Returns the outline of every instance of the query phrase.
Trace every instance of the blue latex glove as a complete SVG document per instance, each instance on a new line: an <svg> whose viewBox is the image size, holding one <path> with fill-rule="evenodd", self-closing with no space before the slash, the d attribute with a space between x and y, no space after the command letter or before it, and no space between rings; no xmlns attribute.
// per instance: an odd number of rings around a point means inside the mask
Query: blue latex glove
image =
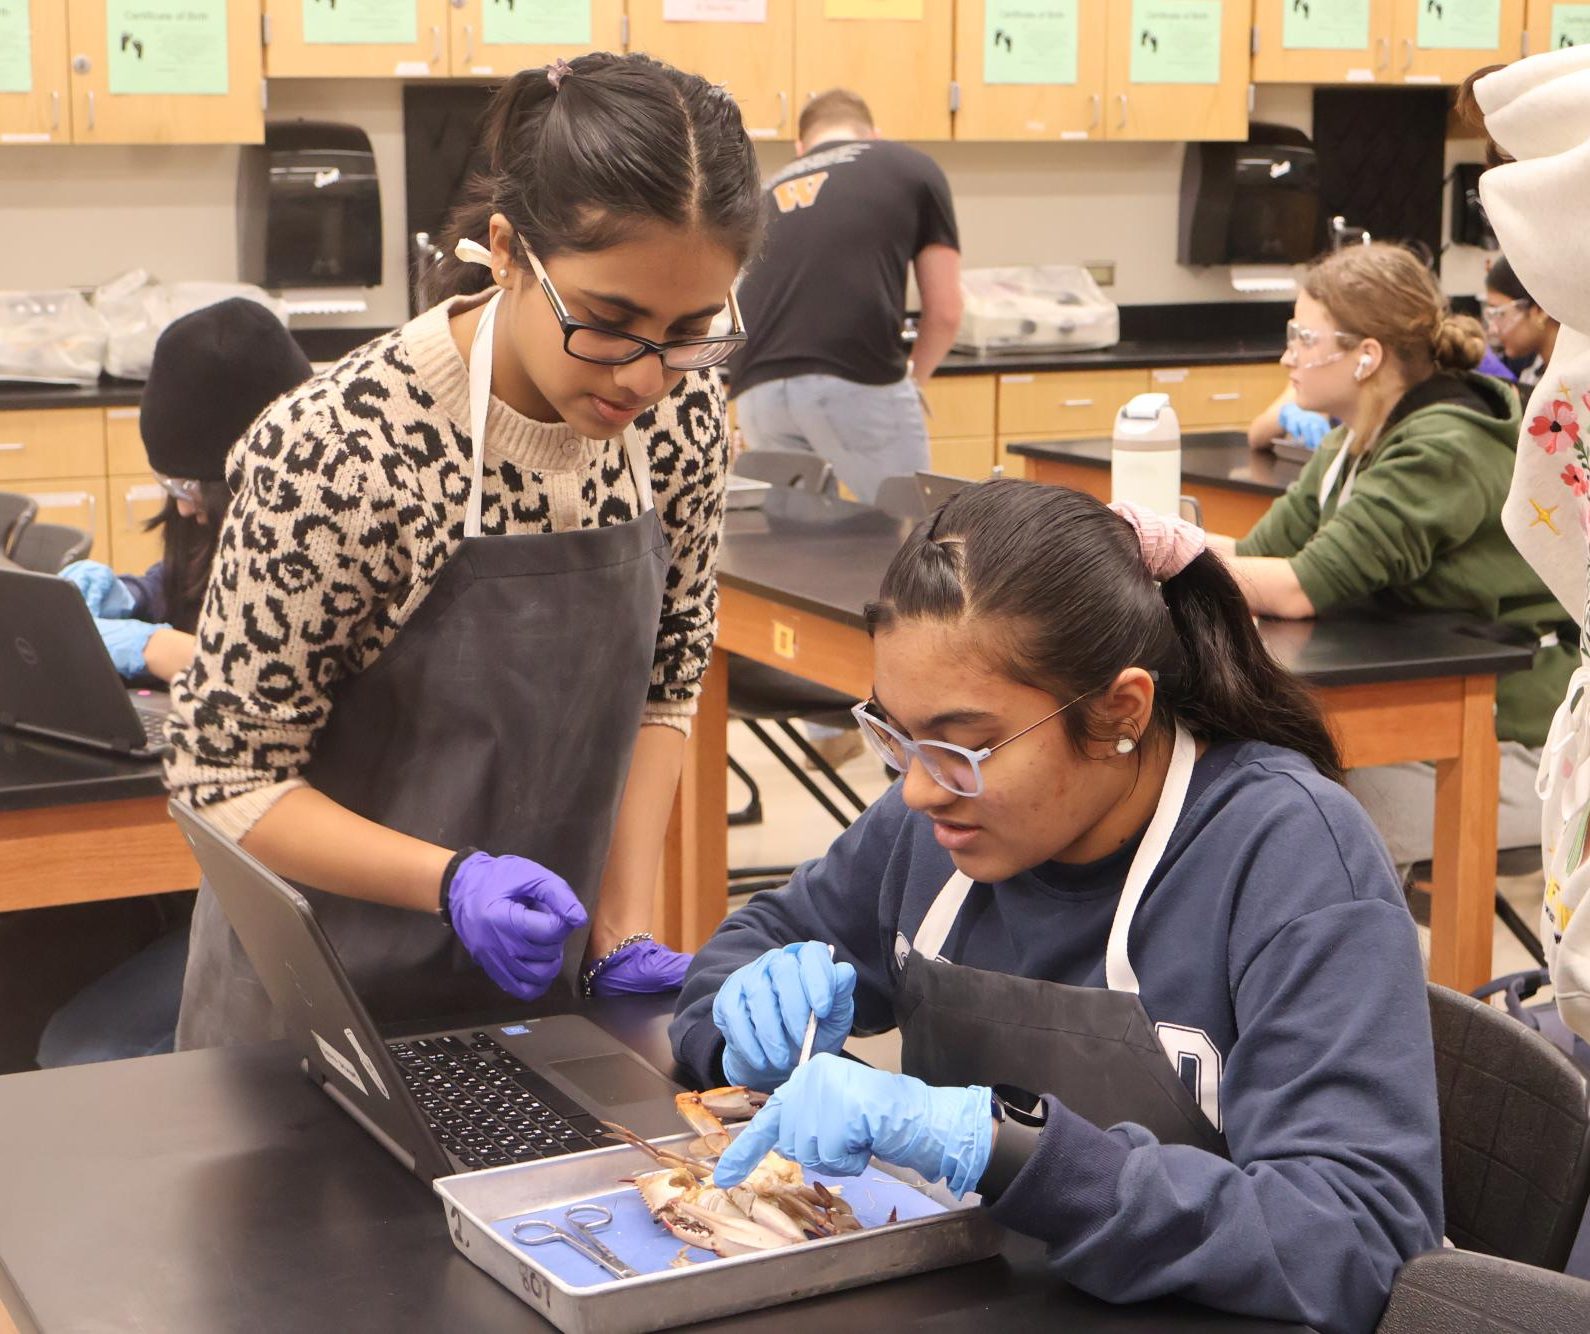
<svg viewBox="0 0 1590 1334"><path fill-rule="evenodd" d="M125 679L132 679L146 673L145 651L150 638L159 630L172 628L166 624L157 624L131 619L114 619L95 617L94 623L110 655L117 672Z"/></svg>
<svg viewBox="0 0 1590 1334"><path fill-rule="evenodd" d="M134 602L131 592L109 566L96 561L80 560L67 565L60 573L60 577L74 584L83 596L92 615L98 618L123 618L131 616L134 610Z"/></svg>
<svg viewBox="0 0 1590 1334"><path fill-rule="evenodd" d="M477 963L502 990L522 1001L536 1000L548 990L561 972L564 941L587 922L586 912L566 882L555 873L529 859L476 852L457 866L448 890L448 908L454 930Z"/></svg>
<svg viewBox="0 0 1590 1334"><path fill-rule="evenodd" d="M993 1144L991 1091L987 1086L933 1087L913 1077L879 1070L827 1053L813 1058L779 1088L720 1158L714 1173L715 1185L726 1188L739 1183L772 1149L808 1168L836 1175L860 1175L872 1156L916 1171L929 1181L943 1180L958 1197L974 1187L987 1167Z"/></svg>
<svg viewBox="0 0 1590 1334"><path fill-rule="evenodd" d="M673 951L651 940L641 940L627 947L606 963L591 981L591 989L594 996L609 996L631 994L651 994L679 990L693 956Z"/></svg>
<svg viewBox="0 0 1590 1334"><path fill-rule="evenodd" d="M1323 414L1303 409L1293 402L1282 404L1279 415L1279 422L1283 431L1305 444L1312 449L1317 448L1331 427L1329 418Z"/></svg>
<svg viewBox="0 0 1590 1334"><path fill-rule="evenodd" d="M808 940L768 951L728 976L713 1002L713 1021L728 1043L723 1058L724 1075L731 1082L769 1091L781 1083L798 1062L810 1014L819 1017L812 1052L839 1052L854 1023L855 966L834 962L826 945Z"/></svg>

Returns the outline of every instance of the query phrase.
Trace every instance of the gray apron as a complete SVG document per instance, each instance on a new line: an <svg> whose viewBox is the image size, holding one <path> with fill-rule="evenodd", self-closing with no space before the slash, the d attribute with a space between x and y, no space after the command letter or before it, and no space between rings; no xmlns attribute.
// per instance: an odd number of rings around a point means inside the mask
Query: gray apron
<svg viewBox="0 0 1590 1334"><path fill-rule="evenodd" d="M1223 1137L1180 1077L1138 997L1138 984L1126 952L1130 926L1149 879L1161 859L1185 803L1196 751L1192 737L1178 726L1172 759L1158 807L1129 869L1114 917L1106 953L1106 987L1079 987L955 965L940 954L973 882L958 872L940 891L911 943L896 937L896 960L903 968L893 1001L903 1040L901 1069L934 1085L1008 1084L1033 1093L1051 1093L1072 1110L1103 1129L1127 1120L1143 1126L1165 1143L1188 1144L1228 1157Z"/></svg>
<svg viewBox="0 0 1590 1334"><path fill-rule="evenodd" d="M440 846L526 856L558 872L593 911L651 678L669 551L652 502L649 466L632 427L624 441L641 514L629 523L558 533L481 536L481 490L497 296L486 305L472 344L470 367L472 482L463 538L423 602L370 669L342 683L304 774L311 786L367 819ZM527 1008L494 985L438 916L304 889L362 1000L379 1023ZM179 1049L281 1036L270 1002L212 893L202 885L195 910L177 1039ZM573 983L589 931L580 931L565 946L564 984ZM573 989L555 989L538 1006L568 1008Z"/></svg>

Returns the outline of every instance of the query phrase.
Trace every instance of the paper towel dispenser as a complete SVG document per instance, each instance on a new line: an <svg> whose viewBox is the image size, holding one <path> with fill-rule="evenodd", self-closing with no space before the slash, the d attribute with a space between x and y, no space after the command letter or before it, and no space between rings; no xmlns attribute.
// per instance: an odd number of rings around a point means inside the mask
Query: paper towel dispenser
<svg viewBox="0 0 1590 1334"><path fill-rule="evenodd" d="M1298 129L1254 122L1247 143L1191 143L1186 146L1181 184L1177 261L1185 265L1264 265L1304 263L1323 249L1318 164L1311 140Z"/></svg>
<svg viewBox="0 0 1590 1334"><path fill-rule="evenodd" d="M382 279L382 233L380 195L375 159L367 133L355 125L297 120L268 123L263 146L241 149L237 195L240 277L269 289L378 286Z"/></svg>

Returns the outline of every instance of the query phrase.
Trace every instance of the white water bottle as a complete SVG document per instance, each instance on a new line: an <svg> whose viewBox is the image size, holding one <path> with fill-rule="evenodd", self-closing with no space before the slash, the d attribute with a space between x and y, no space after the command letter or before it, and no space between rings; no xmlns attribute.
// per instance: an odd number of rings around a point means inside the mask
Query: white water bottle
<svg viewBox="0 0 1590 1334"><path fill-rule="evenodd" d="M1126 501L1174 518L1179 512L1181 485L1181 445L1179 421L1166 393L1143 393L1132 398L1116 415L1111 454L1111 502Z"/></svg>

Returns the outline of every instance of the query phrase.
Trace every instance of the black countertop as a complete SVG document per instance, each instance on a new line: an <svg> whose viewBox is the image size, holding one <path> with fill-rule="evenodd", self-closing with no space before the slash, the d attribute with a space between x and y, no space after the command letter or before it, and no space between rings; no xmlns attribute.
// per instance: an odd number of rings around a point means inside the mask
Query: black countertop
<svg viewBox="0 0 1590 1334"><path fill-rule="evenodd" d="M1184 480L1270 496L1282 494L1300 475L1305 465L1278 459L1270 450L1251 450L1244 433L1237 431L1186 433L1182 438L1182 476ZM1101 438L1069 441L1016 443L1006 446L1011 454L1105 469L1110 466L1111 440Z"/></svg>
<svg viewBox="0 0 1590 1334"><path fill-rule="evenodd" d="M103 407L135 406L141 402L143 382L117 379L108 376L91 386L64 386L0 380L0 411L48 408Z"/></svg>
<svg viewBox="0 0 1590 1334"><path fill-rule="evenodd" d="M170 1333L257 1330L335 1330L342 1334L399 1330L522 1331L548 1329L529 1308L454 1250L439 1201L306 1079L285 1043L216 1049L0 1077L0 1177L6 1204L0 1211L0 1295L21 1330L147 1329ZM1160 1334L1172 1331L1266 1334L1300 1327L1233 1317L1171 1301L1119 1308L1094 1300L1045 1275L1039 1244L1013 1234L1001 1257L714 1322L699 1328L782 1331L806 1325L830 1331L992 1327L1015 1334L1063 1329L1073 1334ZM672 1068L664 1029L672 997L596 1002L588 1014L665 1071Z"/></svg>
<svg viewBox="0 0 1590 1334"><path fill-rule="evenodd" d="M1190 366L1278 362L1285 345L1280 335L1273 338L1239 339L1202 339L1191 337L1123 340L1111 348L1093 351L998 354L983 355L952 350L934 374L947 375L1036 373L1044 371L1172 368Z"/></svg>
<svg viewBox="0 0 1590 1334"><path fill-rule="evenodd" d="M731 511L720 557L720 583L854 626L863 627L865 604L877 595L885 569L911 526L868 507L778 487L768 493L761 510ZM1495 642L1492 629L1451 615L1401 614L1361 608L1308 621L1259 620L1260 634L1279 663L1319 688L1476 674L1500 674L1529 667L1534 646Z"/></svg>
<svg viewBox="0 0 1590 1334"><path fill-rule="evenodd" d="M166 791L159 761L126 759L92 749L56 743L0 728L0 812L161 795Z"/></svg>

